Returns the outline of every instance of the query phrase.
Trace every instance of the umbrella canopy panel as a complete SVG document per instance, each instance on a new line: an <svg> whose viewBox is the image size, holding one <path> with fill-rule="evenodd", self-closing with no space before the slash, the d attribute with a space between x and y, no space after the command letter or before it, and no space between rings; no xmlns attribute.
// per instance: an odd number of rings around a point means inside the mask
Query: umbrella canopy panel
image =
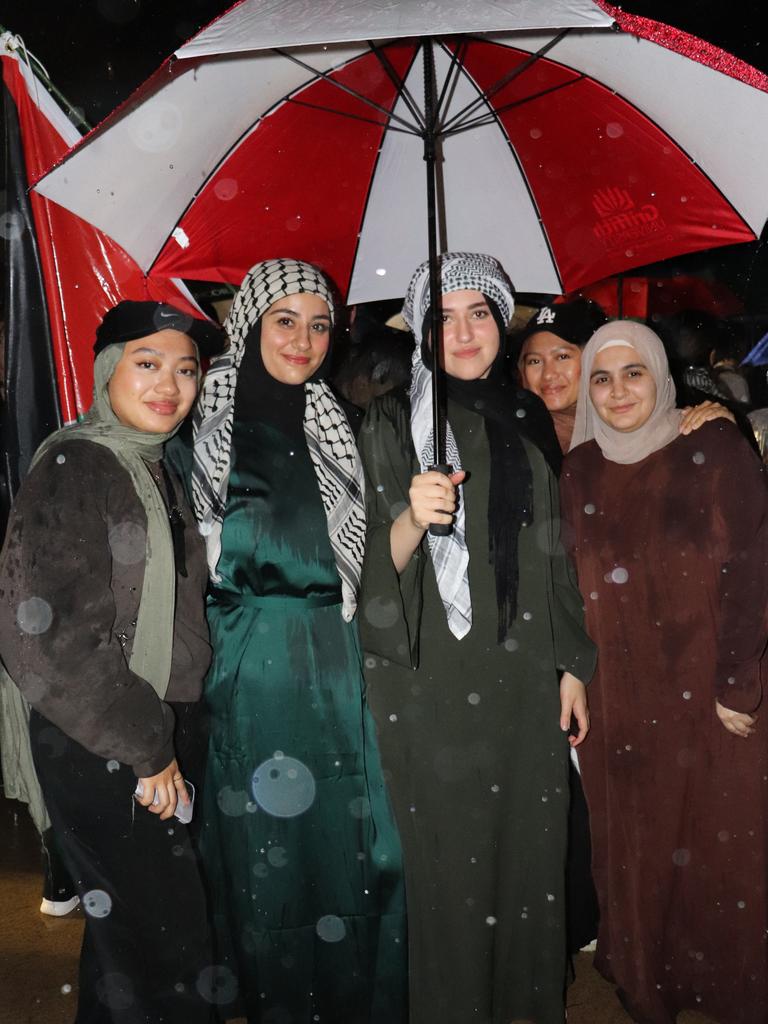
<svg viewBox="0 0 768 1024"><path fill-rule="evenodd" d="M463 0L392 0L332 0L242 0L198 33L176 53L183 58L209 57L216 54L244 52L259 48L298 46L358 41L362 39L378 40L469 32L486 32L534 30L544 27L571 28L607 27L614 19L591 0L491 0L475 0L470 4Z"/></svg>
<svg viewBox="0 0 768 1024"><path fill-rule="evenodd" d="M239 283L250 265L260 259L289 253L324 267L351 302L402 296L410 269L427 256L421 101L423 81L419 40L360 47L343 45L242 53L173 63L154 75L131 103L115 114L36 187L109 233L155 274ZM768 94L647 40L600 29L445 40L438 54L438 93L450 73L440 115L444 247L490 251L501 258L519 290L562 293L640 265L688 252L754 239L768 216L768 196L756 173L768 159Z"/></svg>

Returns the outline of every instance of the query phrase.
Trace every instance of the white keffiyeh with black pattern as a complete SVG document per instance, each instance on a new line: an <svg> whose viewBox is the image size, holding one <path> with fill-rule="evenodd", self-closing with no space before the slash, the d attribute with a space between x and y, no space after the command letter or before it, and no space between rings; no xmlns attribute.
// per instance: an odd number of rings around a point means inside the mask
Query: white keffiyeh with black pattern
<svg viewBox="0 0 768 1024"><path fill-rule="evenodd" d="M201 391L193 419L194 457L192 476L192 498L201 534L205 537L210 577L218 583L217 565L221 554L221 536L230 472L233 415L238 369L243 356L245 338L264 312L281 297L304 292L318 294L327 302L332 320L334 313L332 294L323 276L312 265L289 259L274 259L257 264L247 273L224 325L230 340L230 348L212 362ZM354 617L359 589L366 530L363 471L353 435L345 415L328 386L322 380L305 383L304 433L327 519L329 536L342 585L342 615L347 622Z"/></svg>
<svg viewBox="0 0 768 1024"><path fill-rule="evenodd" d="M416 345L413 358L410 395L411 409L411 433L422 471L427 471L433 460L434 436L432 409L431 372L422 362L421 347L425 319L430 307L429 278L429 261L425 261L414 271L405 296L402 315L415 337ZM446 535L426 535L439 593L446 613L448 628L460 640L470 631L472 624L472 607L469 580L469 554L467 546L463 487L458 485L459 500L451 532ZM514 309L514 299L509 279L497 260L484 254L455 252L439 255L440 294L464 290L479 291L495 302L505 322L510 322ZM450 423L445 423L445 458L454 470L462 469L459 450Z"/></svg>

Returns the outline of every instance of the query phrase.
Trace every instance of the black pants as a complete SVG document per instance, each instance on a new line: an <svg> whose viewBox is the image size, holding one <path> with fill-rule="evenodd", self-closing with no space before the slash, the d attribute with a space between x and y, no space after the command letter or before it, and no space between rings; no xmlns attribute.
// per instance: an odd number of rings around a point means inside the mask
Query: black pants
<svg viewBox="0 0 768 1024"><path fill-rule="evenodd" d="M215 994L210 978L212 971L204 892L187 829L174 818L164 821L136 803L132 796L137 781L130 767L92 754L34 711L29 719L32 751L42 790L65 865L71 874L82 903L86 921L80 964L77 1024L209 1024ZM195 784L205 744L198 705L177 704L176 751L181 770Z"/></svg>
<svg viewBox="0 0 768 1024"><path fill-rule="evenodd" d="M597 936L599 913L596 893L591 872L591 846L588 809L579 773L571 763L570 768L570 780L571 796L568 827L568 857L566 869L566 909L568 952L572 956Z"/></svg>

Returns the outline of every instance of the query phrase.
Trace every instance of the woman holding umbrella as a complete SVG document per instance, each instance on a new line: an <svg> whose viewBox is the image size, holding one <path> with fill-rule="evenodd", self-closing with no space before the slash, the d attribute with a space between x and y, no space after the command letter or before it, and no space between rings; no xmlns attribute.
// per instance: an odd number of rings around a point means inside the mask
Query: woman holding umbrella
<svg viewBox="0 0 768 1024"><path fill-rule="evenodd" d="M557 536L557 485L541 453L518 429L538 401L515 387L506 371L505 330L514 309L511 285L497 261L485 255L454 253L440 256L443 361L447 383L447 452L455 470L450 477L431 470L429 375L433 362L427 264L414 273L405 299L404 316L417 339L410 395L390 393L371 405L359 438L368 481L369 521L361 616L369 693L404 848L409 921L412 1024L534 1020L539 1024L562 1024L566 958L564 888L568 802L568 733L575 715L574 745L580 743L588 729L584 682L593 672L594 648L582 629L582 606ZM454 522L452 535L432 537L427 527Z"/></svg>
<svg viewBox="0 0 768 1024"><path fill-rule="evenodd" d="M385 792L373 726L364 700L361 655L355 616L365 534L362 468L347 419L324 379L335 308L328 283L316 267L289 259L272 259L252 266L235 299L225 325L231 346L209 369L194 420L193 499L206 544L212 585L208 612L215 658L206 684L211 733L201 846L212 898L219 956L235 975L222 989L222 1000L252 1021L311 1020L396 1024L404 1018L405 932L399 843Z"/></svg>
<svg viewBox="0 0 768 1024"><path fill-rule="evenodd" d="M96 335L93 407L83 423L55 432L39 449L13 507L0 566L0 643L4 665L31 706L29 732L35 767L63 860L76 886L86 917L79 976L78 1021L202 1024L212 1017L211 959L203 888L185 824L171 819L175 812L186 820L206 749L200 697L210 654L204 612L205 554L179 484L163 466L163 448L191 409L197 392L200 355L221 350L221 330L165 304L125 301L106 313Z"/></svg>
<svg viewBox="0 0 768 1024"><path fill-rule="evenodd" d="M600 650L598 668L590 693L593 728L580 753L593 835L593 868L601 910L596 967L613 982L633 1019L651 1024L673 1024L681 1010L697 1010L724 1024L764 1024L768 1005L766 868L768 864L768 752L763 735L761 665L766 646L768 597L768 493L760 460L732 424L719 420L683 437L667 359L660 339L644 325L619 320L599 328L584 350L573 449L565 461L562 482L563 514L587 610L587 625Z"/></svg>

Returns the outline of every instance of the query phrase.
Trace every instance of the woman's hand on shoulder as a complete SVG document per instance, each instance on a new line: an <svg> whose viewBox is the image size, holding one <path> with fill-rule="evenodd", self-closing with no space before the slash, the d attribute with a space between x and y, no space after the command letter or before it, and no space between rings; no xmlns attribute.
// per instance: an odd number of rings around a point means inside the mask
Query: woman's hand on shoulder
<svg viewBox="0 0 768 1024"><path fill-rule="evenodd" d="M586 690L585 684L571 673L566 671L562 675L560 683L560 701L561 705L560 722L560 727L563 732L570 732L572 718L575 718L578 729L577 735L569 735L569 742L572 747L576 747L583 742L589 730L589 715Z"/></svg>
<svg viewBox="0 0 768 1024"><path fill-rule="evenodd" d="M728 408L715 401L707 400L698 405L685 407L682 411L682 416L679 429L681 434L686 435L698 429L705 423L719 418L723 418L735 423L735 416Z"/></svg>
<svg viewBox="0 0 768 1024"><path fill-rule="evenodd" d="M750 715L746 713L734 711L725 707L716 700L716 712L725 729L735 735L746 738L754 733L757 716Z"/></svg>
<svg viewBox="0 0 768 1024"><path fill-rule="evenodd" d="M463 481L466 475L464 471L457 471L449 476L435 471L428 471L412 477L409 493L411 523L417 529L424 531L432 524L450 524L457 505L456 487Z"/></svg>
<svg viewBox="0 0 768 1024"><path fill-rule="evenodd" d="M190 800L184 781L175 758L165 769L151 777L143 777L138 780L142 786L142 794L135 797L138 803L148 809L151 813L159 815L161 820L166 820L174 814L179 799L183 804L189 804Z"/></svg>

